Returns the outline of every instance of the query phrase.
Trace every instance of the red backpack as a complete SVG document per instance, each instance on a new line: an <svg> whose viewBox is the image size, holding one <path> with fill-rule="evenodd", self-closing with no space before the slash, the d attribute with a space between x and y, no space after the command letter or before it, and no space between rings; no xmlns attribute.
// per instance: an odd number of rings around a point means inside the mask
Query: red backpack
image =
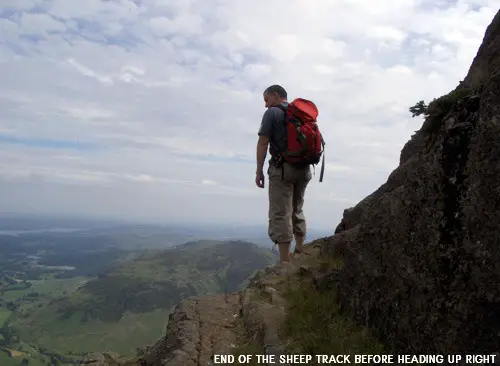
<svg viewBox="0 0 500 366"><path fill-rule="evenodd" d="M285 111L285 122L287 133L286 151L281 152L282 158L287 162L293 165L302 165L307 164L314 165L318 164L323 154L323 158L319 182L322 182L324 171L324 149L325 143L317 124L318 109L313 102L302 98L297 98L287 105L282 105L279 107Z"/></svg>

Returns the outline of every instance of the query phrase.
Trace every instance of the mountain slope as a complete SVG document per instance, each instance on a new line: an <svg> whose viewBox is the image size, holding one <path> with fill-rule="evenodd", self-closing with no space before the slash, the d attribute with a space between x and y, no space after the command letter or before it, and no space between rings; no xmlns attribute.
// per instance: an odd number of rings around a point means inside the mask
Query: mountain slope
<svg viewBox="0 0 500 366"><path fill-rule="evenodd" d="M97 352L110 349L124 355L133 353L137 347L155 339L163 332L171 306L186 297L190 296L234 291L245 284L245 280L258 269L277 262L274 253L247 242L237 241L226 242L212 241L201 241L189 243L169 250L147 251L134 260L121 263L95 279L88 282L71 295L53 300L49 303L23 315L16 316L11 322L11 330L24 341L37 344L44 348L61 352Z"/></svg>

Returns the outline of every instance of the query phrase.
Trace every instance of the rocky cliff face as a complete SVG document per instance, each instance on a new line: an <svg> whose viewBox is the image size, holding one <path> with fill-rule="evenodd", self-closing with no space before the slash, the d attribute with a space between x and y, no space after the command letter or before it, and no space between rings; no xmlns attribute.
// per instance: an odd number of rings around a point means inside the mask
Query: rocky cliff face
<svg viewBox="0 0 500 366"><path fill-rule="evenodd" d="M285 318L284 280L304 268L301 264L309 258L317 258L319 250L319 243L307 247L301 258L296 258L295 265L287 267L275 266L268 267L258 272L251 280L247 288L239 292L228 294L222 294L200 297L192 297L184 300L172 309L165 336L152 346L147 346L139 350L137 365L146 366L166 365L175 366L214 365L214 355L234 355L244 349L246 354L260 354L273 355L277 358L286 352L286 345L279 335L279 328Z"/></svg>
<svg viewBox="0 0 500 366"><path fill-rule="evenodd" d="M334 236L317 241L306 250L309 258L343 256L343 269L312 276L318 291L334 288L332 303L338 300L343 311L359 323L370 327L393 353L424 354L476 354L497 352L500 348L500 47L500 11L487 30L483 42L466 78L452 93L434 102L422 127L402 149L399 167L392 172L384 184L354 207L346 210ZM230 354L250 336L262 349L255 353L279 354L286 351L286 342L280 339L278 329L286 313L286 303L280 295L280 282L283 278L283 268L275 267L261 271L243 292L187 299L173 309L165 337L152 346L140 349L138 365L213 365L212 355L219 353ZM299 258L293 267L295 272L304 270ZM254 298L264 294L270 301L259 301Z"/></svg>
<svg viewBox="0 0 500 366"><path fill-rule="evenodd" d="M431 354L442 353L485 353L500 350L500 92L500 11L487 30L482 44L466 78L456 91L448 95L436 114L428 116L422 127L403 148L399 167L389 176L388 181L373 194L345 213L344 218L336 231L342 238L337 239L338 245L344 249L345 259L339 282L339 294L342 307L359 322L367 325L395 351L402 352Z"/></svg>

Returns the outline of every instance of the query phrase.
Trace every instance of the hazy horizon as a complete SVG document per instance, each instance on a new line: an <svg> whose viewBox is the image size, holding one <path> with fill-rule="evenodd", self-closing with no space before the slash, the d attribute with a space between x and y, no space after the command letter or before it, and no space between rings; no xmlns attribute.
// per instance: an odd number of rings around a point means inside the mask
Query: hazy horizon
<svg viewBox="0 0 500 366"><path fill-rule="evenodd" d="M181 229L220 230L218 229L257 229L262 231L253 233L257 236L267 237L267 226L260 224L249 224L244 222L238 223L231 223L216 221L194 221L170 220L172 221L129 219L79 215L72 216L53 214L43 214L4 212L0 212L0 232L1 232L6 220L19 220L18 223L21 224L34 221L38 224L43 224L48 222L52 225L36 225L45 229L66 228L85 229L87 224L91 226L96 225L100 227L129 226L148 226L166 229L172 228ZM309 230L315 233L333 233L335 228L310 227ZM18 230L31 230L28 223L25 229ZM67 224L76 224L75 227Z"/></svg>

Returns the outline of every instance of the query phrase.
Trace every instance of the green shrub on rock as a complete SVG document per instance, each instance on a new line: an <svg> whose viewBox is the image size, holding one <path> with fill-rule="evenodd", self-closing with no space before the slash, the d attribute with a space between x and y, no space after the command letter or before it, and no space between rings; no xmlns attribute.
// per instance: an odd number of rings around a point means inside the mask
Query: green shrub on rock
<svg viewBox="0 0 500 366"><path fill-rule="evenodd" d="M413 106L409 108L410 113L412 113L412 117L419 116L423 114L426 118L429 117L434 117L439 118L445 116L459 100L472 94L473 90L469 88L465 87L459 87L449 93L438 98L433 99L427 106L423 100L418 102Z"/></svg>
<svg viewBox="0 0 500 366"><path fill-rule="evenodd" d="M459 100L472 94L472 90L468 88L457 88L449 93L438 98L429 103L427 110L427 115L434 117L444 117L452 108Z"/></svg>
<svg viewBox="0 0 500 366"><path fill-rule="evenodd" d="M421 100L413 106L409 108L409 110L412 114L412 117L420 116L422 114L427 114L427 111L428 107L423 100Z"/></svg>

